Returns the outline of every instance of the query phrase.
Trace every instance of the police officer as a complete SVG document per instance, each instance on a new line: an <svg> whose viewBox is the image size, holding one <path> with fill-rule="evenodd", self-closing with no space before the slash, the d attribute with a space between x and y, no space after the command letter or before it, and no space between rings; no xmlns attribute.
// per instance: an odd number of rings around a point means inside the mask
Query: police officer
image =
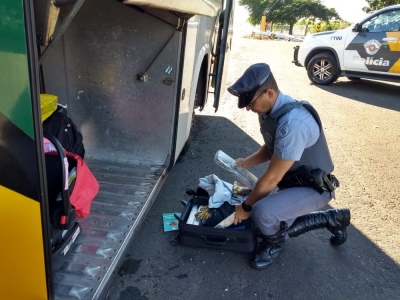
<svg viewBox="0 0 400 300"><path fill-rule="evenodd" d="M253 190L242 205L236 205L235 224L240 223L251 215L262 234L264 241L263 245L253 258L251 264L255 269L262 269L267 267L276 260L283 250L286 237L297 236L312 229L326 228L332 233L331 244L336 245L343 244L347 238L346 228L350 223L350 211L347 209L320 211L334 196L334 189L340 184L331 172L334 168L318 113L308 102L299 102L280 91L268 64L258 63L249 67L244 73L228 90L232 94L238 97L238 107L253 111L258 114L261 130L265 144L258 151L244 159L240 158L236 160L236 164L246 168L265 162L270 162L267 170L259 179ZM277 185L279 189L277 193L269 194Z"/></svg>

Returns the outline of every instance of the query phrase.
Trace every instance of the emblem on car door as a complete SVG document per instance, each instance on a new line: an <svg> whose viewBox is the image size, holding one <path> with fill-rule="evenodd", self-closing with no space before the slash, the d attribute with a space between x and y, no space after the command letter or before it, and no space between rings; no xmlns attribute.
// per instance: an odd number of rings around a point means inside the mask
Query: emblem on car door
<svg viewBox="0 0 400 300"><path fill-rule="evenodd" d="M377 40L373 39L368 41L364 44L365 52L366 50L367 54L372 55L376 54L379 50L381 46L380 42Z"/></svg>

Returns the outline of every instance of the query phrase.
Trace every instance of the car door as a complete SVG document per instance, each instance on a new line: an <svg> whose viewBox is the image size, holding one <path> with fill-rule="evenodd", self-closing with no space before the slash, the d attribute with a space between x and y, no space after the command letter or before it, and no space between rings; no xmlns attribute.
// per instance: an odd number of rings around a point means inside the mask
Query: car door
<svg viewBox="0 0 400 300"><path fill-rule="evenodd" d="M346 47L344 53L344 66L345 70L349 71L389 73L400 75L400 50L399 46L400 40L400 10L392 9L373 15L368 19L362 23L356 25L353 34L349 34L346 40Z"/></svg>
<svg viewBox="0 0 400 300"><path fill-rule="evenodd" d="M391 44L394 50L393 51L397 53L397 60L394 65L393 65L389 71L391 73L393 73L399 76L400 76L400 26L399 27L399 31L397 32L389 33L392 35L391 37L397 38L397 44L395 47L393 42ZM399 21L398 21L400 25L400 14L399 15Z"/></svg>

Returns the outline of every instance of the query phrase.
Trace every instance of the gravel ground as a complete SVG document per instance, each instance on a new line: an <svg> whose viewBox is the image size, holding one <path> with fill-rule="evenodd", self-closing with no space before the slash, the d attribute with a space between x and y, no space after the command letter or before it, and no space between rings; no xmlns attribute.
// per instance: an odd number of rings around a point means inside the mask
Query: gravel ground
<svg viewBox="0 0 400 300"><path fill-rule="evenodd" d="M215 153L219 148L235 158L251 154L263 144L256 114L237 109L235 99L226 93L222 97L218 113L213 112L211 98L205 111L197 113L191 149L176 165L169 175L142 227L133 242L124 264L115 280L108 299L270 299L400 299L400 246L399 229L400 210L399 201L400 187L396 180L400 173L400 84L363 80L352 82L343 77L329 87L313 86L308 79L304 68L295 67L291 62L295 43L283 41L255 40L244 38L239 29L235 34L227 84L233 83L250 64L261 62L269 63L281 90L299 100L308 100L315 106L321 117L335 166L334 174L339 178L341 185L336 194L336 200L330 201L330 207L338 208L347 207L351 209L352 217L348 242L336 249L329 244L330 233L326 230L313 231L288 241L285 251L277 263L262 271L253 271L248 264L250 256L244 254L208 249L191 248L183 246L173 247L169 242L174 233L162 233L162 212L182 211L180 200L187 198L184 190L197 187L199 178L214 173L226 181L233 180L212 161ZM265 164L250 170L259 177L265 169Z"/></svg>

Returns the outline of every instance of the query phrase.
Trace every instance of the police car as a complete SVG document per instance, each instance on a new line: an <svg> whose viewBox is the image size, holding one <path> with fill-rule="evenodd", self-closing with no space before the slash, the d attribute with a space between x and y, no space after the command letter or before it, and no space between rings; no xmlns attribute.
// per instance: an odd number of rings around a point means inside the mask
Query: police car
<svg viewBox="0 0 400 300"><path fill-rule="evenodd" d="M350 79L368 78L373 79L400 82L400 5L394 5L380 10L370 15L360 22L348 28L340 30L317 33L306 37L301 46L296 46L294 53L294 63L298 66L305 66L309 79L314 83L320 85L327 85L333 83L340 76L346 76Z"/></svg>

